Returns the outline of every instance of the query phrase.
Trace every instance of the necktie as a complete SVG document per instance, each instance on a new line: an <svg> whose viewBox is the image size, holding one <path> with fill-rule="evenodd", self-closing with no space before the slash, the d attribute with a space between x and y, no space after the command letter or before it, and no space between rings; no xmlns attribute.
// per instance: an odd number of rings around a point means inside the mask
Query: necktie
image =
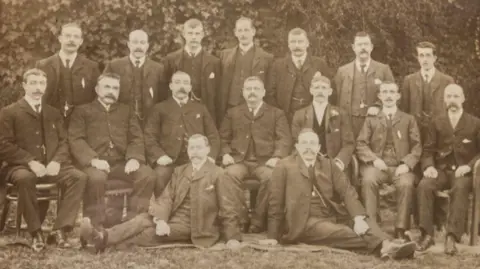
<svg viewBox="0 0 480 269"><path fill-rule="evenodd" d="M140 60L136 60L135 63L135 67L139 68L140 66Z"/></svg>
<svg viewBox="0 0 480 269"><path fill-rule="evenodd" d="M66 68L69 69L70 67L70 59L66 59L65 62Z"/></svg>
<svg viewBox="0 0 480 269"><path fill-rule="evenodd" d="M195 175L198 171L198 169L194 167L192 167L192 177L196 176Z"/></svg>
<svg viewBox="0 0 480 269"><path fill-rule="evenodd" d="M427 74L424 75L425 83L429 83L429 75Z"/></svg>
<svg viewBox="0 0 480 269"><path fill-rule="evenodd" d="M299 58L296 62L297 68L300 69L302 68L302 60L300 59Z"/></svg>
<svg viewBox="0 0 480 269"><path fill-rule="evenodd" d="M390 112L387 116L388 116L388 120L391 121L393 116Z"/></svg>
<svg viewBox="0 0 480 269"><path fill-rule="evenodd" d="M36 104L35 106L34 104L35 110L35 111L38 115L40 113L40 109L41 105L40 104Z"/></svg>
<svg viewBox="0 0 480 269"><path fill-rule="evenodd" d="M361 69L361 72L364 73L365 73L366 69L366 64L362 64L360 65Z"/></svg>

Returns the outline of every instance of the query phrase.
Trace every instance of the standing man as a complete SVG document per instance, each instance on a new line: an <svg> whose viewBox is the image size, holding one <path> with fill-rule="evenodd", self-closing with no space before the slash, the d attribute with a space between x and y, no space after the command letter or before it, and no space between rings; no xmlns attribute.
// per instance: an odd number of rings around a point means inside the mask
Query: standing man
<svg viewBox="0 0 480 269"><path fill-rule="evenodd" d="M336 92L334 96L334 103L346 111L351 117L354 136L356 138L361 130L367 114L374 114L378 113L378 107L371 107L378 101L377 96L379 85L384 81L395 81L389 66L371 59L371 54L373 47L370 35L364 32L360 32L355 35L352 48L356 55L355 60L339 68L335 77L335 86Z"/></svg>
<svg viewBox="0 0 480 269"><path fill-rule="evenodd" d="M399 88L394 82L382 82L378 96L382 103L382 111L375 116L368 117L357 139L357 155L361 163L360 170L362 177L362 191L367 215L375 219L378 215L379 193L379 186L392 181L396 188L397 212L395 227L395 237L409 241L410 239L405 233L410 227L410 217L413 205L415 175L413 171L420 159L422 151L419 130L414 116L404 113L397 108L397 103L400 98Z"/></svg>
<svg viewBox="0 0 480 269"><path fill-rule="evenodd" d="M121 78L120 85L120 89L119 102L129 105L134 112L143 127L145 119L149 114L153 105L166 99L168 94L168 90L166 86L166 79L164 76L164 68L162 64L156 62L148 57L147 53L149 46L149 41L147 33L142 30L135 30L129 33L128 47L130 52L130 55L112 61L106 65L104 73L114 73L119 74Z"/></svg>
<svg viewBox="0 0 480 269"><path fill-rule="evenodd" d="M437 116L431 123L427 133L422 160L422 170L424 176L417 188L417 198L419 209L419 225L422 235L419 244L420 250L425 250L434 244L433 237L434 227L433 229L435 192L440 190L449 189L450 202L446 227L445 254L453 255L458 251L454 242L459 242L465 230L465 223L469 202L468 197L472 187L472 172L476 161L480 159L480 119L464 111L463 106L465 99L463 90L459 85L451 84L444 89L444 100L447 112Z"/></svg>
<svg viewBox="0 0 480 269"><path fill-rule="evenodd" d="M217 118L218 125L228 109L236 106L244 102L242 95L242 89L243 83L248 76L259 76L265 84L270 65L273 60L273 55L264 51L261 47L254 45L254 39L256 31L251 18L241 17L236 21L234 33L238 40L238 45L232 48L226 49L220 52L220 58L222 69L221 86L218 93Z"/></svg>
<svg viewBox="0 0 480 269"><path fill-rule="evenodd" d="M151 114L148 119L145 129L145 140L147 156L147 160L155 170L157 178L154 189L155 197L159 197L169 182L175 167L189 162L187 151L187 138L194 134L201 134L207 137L211 146L209 153L209 157L212 162L216 160L220 146L220 139L213 119L204 104L188 97L192 87L190 76L186 73L181 71L177 71L172 75L172 80L169 86L172 92L172 97L154 106Z"/></svg>
<svg viewBox="0 0 480 269"><path fill-rule="evenodd" d="M104 200L106 181L110 179L118 179L132 183L133 189L129 202L127 217L132 218L135 214L147 212L154 182L154 173L145 162L145 151L143 133L137 118L131 112L129 106L118 102L120 87L120 77L115 74L104 73L99 77L96 89L98 98L92 102L78 107L72 114L71 123L69 127L69 144L73 155L78 164L89 177L85 194L84 205L84 214L92 219L93 223L97 226L103 225L108 226L120 222L122 217L123 198L120 205L113 205L113 215L105 217L105 204Z"/></svg>
<svg viewBox="0 0 480 269"><path fill-rule="evenodd" d="M8 163L6 180L16 185L18 192L18 208L27 224L28 230L33 238L32 248L35 252L44 249L44 239L42 234L41 225L45 217L49 205L37 202L36 183L57 183L63 191L62 200L58 202L58 213L53 229L54 236L59 247L71 247L66 234L73 229L82 198L83 193L87 179L86 175L72 166L68 149L67 139L63 122L63 117L58 110L42 101L47 85L47 75L40 69L31 69L23 74L23 87L25 91L24 98L0 110L0 159Z"/></svg>
<svg viewBox="0 0 480 269"><path fill-rule="evenodd" d="M75 23L69 23L61 26L61 32L58 38L61 47L59 52L45 59L40 60L36 63L36 67L44 71L47 75L47 87L45 93L44 99L46 103L58 109L64 116L68 127L69 117L75 106L88 103L95 99L95 93L94 89L100 72L97 63L78 53L79 48L83 42L83 34L79 25Z"/></svg>
<svg viewBox="0 0 480 269"><path fill-rule="evenodd" d="M185 46L181 49L169 54L164 58L165 72L167 79L170 79L176 71L182 71L188 73L191 79L192 89L191 94L193 98L204 103L210 114L215 121L216 117L216 95L220 80L220 60L203 49L201 43L205 35L204 28L202 22L197 19L189 19L184 23L182 35L185 41Z"/></svg>
<svg viewBox="0 0 480 269"><path fill-rule="evenodd" d="M309 105L312 101L312 97L309 91L311 81L315 73L320 72L320 74L328 78L332 77L332 72L323 59L312 55L307 50L309 46L309 40L306 31L300 28L293 28L288 35L288 45L290 52L283 58L276 60L273 64L268 81L266 97L266 102L276 106L283 110L286 114L289 123L291 123L293 116L296 111Z"/></svg>
<svg viewBox="0 0 480 269"><path fill-rule="evenodd" d="M244 192L242 187L244 179L248 176L255 176L260 182L260 186L256 200L256 204L249 228L250 232L260 232L265 230L268 204L269 181L271 177L272 170L280 159L288 155L291 150L291 137L289 127L283 111L267 104L262 100L265 95L264 85L261 78L253 76L246 79L243 88L243 96L245 103L229 110L220 129L222 161L228 176L233 178L235 192L234 197L230 197L237 207L238 226L247 220L246 204Z"/></svg>

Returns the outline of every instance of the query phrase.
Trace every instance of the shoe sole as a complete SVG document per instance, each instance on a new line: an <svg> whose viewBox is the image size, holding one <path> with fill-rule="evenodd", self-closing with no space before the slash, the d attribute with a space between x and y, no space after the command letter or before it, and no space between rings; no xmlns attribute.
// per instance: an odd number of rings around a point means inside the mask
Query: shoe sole
<svg viewBox="0 0 480 269"><path fill-rule="evenodd" d="M395 259L402 259L406 258L411 257L414 253L416 249L416 244L413 242L410 242L406 243L400 247L393 253L391 255L392 258Z"/></svg>

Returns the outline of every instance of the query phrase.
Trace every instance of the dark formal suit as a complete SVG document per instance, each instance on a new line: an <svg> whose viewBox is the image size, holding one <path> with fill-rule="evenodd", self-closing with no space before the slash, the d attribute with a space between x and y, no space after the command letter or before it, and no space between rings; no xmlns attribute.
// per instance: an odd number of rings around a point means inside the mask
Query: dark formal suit
<svg viewBox="0 0 480 269"><path fill-rule="evenodd" d="M148 162L154 167L157 174L157 179L154 193L158 198L163 191L171 177L174 167L189 162L189 158L186 150L188 138L195 134L200 134L204 135L209 139L211 150L209 155L214 161L218 155L220 144L219 136L213 120L204 104L190 99L182 108L172 96L169 99L154 106L146 124L145 131L145 142ZM164 155L170 157L173 161L172 165L166 166L157 165L157 160Z"/></svg>
<svg viewBox="0 0 480 269"><path fill-rule="evenodd" d="M24 98L4 108L0 112L0 158L7 163L7 180L17 185L20 197L18 210L21 211L30 232L40 229L49 203L37 204L37 195L35 186L37 182L51 183L56 181L64 190L63 199L59 203L59 210L53 229L70 228L74 226L87 179L85 174L75 169L71 164L66 135L63 123L63 117L58 110L49 105L43 104L40 113L35 112ZM47 176L39 178L30 170L28 163L34 160L40 162L46 166L52 161L60 163L60 173L56 176Z"/></svg>
<svg viewBox="0 0 480 269"><path fill-rule="evenodd" d="M424 144L424 153L422 157L422 171L431 166L435 167L438 172L438 178L428 178L424 177L420 182L417 188L417 196L420 214L419 218L420 226L424 231L431 235L433 234L434 205L435 191L450 188L450 202L449 215L447 221L447 233L452 233L458 241L464 232L465 226L466 215L468 211L468 197L472 187L472 172L460 177L455 177L455 171L459 166L468 165L473 170L476 161L480 159L480 119L464 111L461 116L455 128L452 127L449 116L445 113L433 119L429 126L426 140Z"/></svg>
<svg viewBox="0 0 480 269"><path fill-rule="evenodd" d="M154 182L154 174L150 167L145 164L145 148L142 130L136 117L132 115L129 106L121 103L115 103L111 105L108 111L98 99L90 103L80 106L73 112L69 129L69 144L73 155L78 164L89 177L84 203L84 214L91 218L93 223L109 225L118 222L121 218L121 212L114 211L111 216L105 217L105 210L104 197L106 180L118 179L133 183L133 191L130 198L128 212L130 218L135 213L147 212ZM110 166L109 174L90 165L91 161L96 158L108 161ZM137 159L141 167L136 171L127 175L124 171L125 163L131 159Z"/></svg>
<svg viewBox="0 0 480 269"><path fill-rule="evenodd" d="M222 123L220 131L220 135L222 143L221 150L221 155L230 154L236 163L226 167L226 172L229 177L232 177L235 184L236 192L235 198L238 211L239 222L246 220L246 203L242 185L244 178L248 176L255 176L260 182L260 188L258 192L256 207L251 222L255 226L261 228L265 227L266 216L268 203L268 186L271 175L272 168L265 165L266 161L275 157L280 159L288 155L291 150L292 141L288 124L283 111L267 104L263 103L255 115L250 112L246 103L230 109Z"/></svg>
<svg viewBox="0 0 480 269"><path fill-rule="evenodd" d="M142 76L140 84L135 84L134 73L135 67L128 55L119 59L116 59L108 63L105 68L104 73L109 72L120 75L120 89L119 102L130 105L133 108L143 125L143 119L147 117L155 104L164 100L169 96L169 92L168 83L164 73L165 72L163 64L155 62L155 61L147 57L141 68L140 66ZM132 91L139 90L141 91L141 95L136 94ZM136 85L140 85L141 89L136 89Z"/></svg>
<svg viewBox="0 0 480 269"><path fill-rule="evenodd" d="M237 58L240 50L238 45L232 48L226 49L220 52L220 57L222 74L220 87L218 92L217 113L217 121L219 125L228 108L238 105L244 101L242 94L243 83L246 78L250 76L257 76L261 78L266 86L266 80L268 77L268 72L273 59L273 55L265 51L260 46L253 46L251 49L253 54L251 58L251 62L246 63L250 65L249 74L244 74L241 69L237 74L238 67ZM229 104L233 94L239 95L238 101L242 101L234 104ZM238 84L233 86L234 81ZM240 93L232 92L233 91L240 91Z"/></svg>
<svg viewBox="0 0 480 269"><path fill-rule="evenodd" d="M198 87L192 84L192 91L196 98L199 98L206 107L214 120L216 119L216 93L217 95L219 85L221 72L220 67L220 60L203 49L197 57L200 57L200 70L193 72L185 65L186 52L182 48L165 56L163 63L165 67L165 75L168 81L170 81L173 74L177 71L185 71L191 76L192 82L195 81L198 83ZM199 75L192 78L192 73L199 74Z"/></svg>

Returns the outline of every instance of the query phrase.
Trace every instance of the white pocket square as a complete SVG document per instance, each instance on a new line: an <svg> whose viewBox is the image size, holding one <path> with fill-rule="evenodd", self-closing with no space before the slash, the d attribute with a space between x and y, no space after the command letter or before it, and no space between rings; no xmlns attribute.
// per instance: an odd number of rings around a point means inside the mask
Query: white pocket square
<svg viewBox="0 0 480 269"><path fill-rule="evenodd" d="M153 90L151 86L149 89L149 92L152 98L153 98Z"/></svg>
<svg viewBox="0 0 480 269"><path fill-rule="evenodd" d="M200 114L196 114L196 118L198 119L202 116Z"/></svg>
<svg viewBox="0 0 480 269"><path fill-rule="evenodd" d="M397 131L397 135L399 139L402 139L402 136L400 131Z"/></svg>
<svg viewBox="0 0 480 269"><path fill-rule="evenodd" d="M211 79L215 78L215 75L212 71L209 76L209 79Z"/></svg>
<svg viewBox="0 0 480 269"><path fill-rule="evenodd" d="M472 141L468 139L465 139L461 142L465 143L469 143L472 142Z"/></svg>
<svg viewBox="0 0 480 269"><path fill-rule="evenodd" d="M260 73L260 74L265 72L262 70L258 72Z"/></svg>
<svg viewBox="0 0 480 269"><path fill-rule="evenodd" d="M207 191L213 190L215 187L214 185L211 185L206 188L204 189Z"/></svg>
<svg viewBox="0 0 480 269"><path fill-rule="evenodd" d="M85 88L85 81L83 77L81 81L82 88Z"/></svg>
<svg viewBox="0 0 480 269"><path fill-rule="evenodd" d="M337 129L334 129L333 132L339 132L339 131L338 127Z"/></svg>

